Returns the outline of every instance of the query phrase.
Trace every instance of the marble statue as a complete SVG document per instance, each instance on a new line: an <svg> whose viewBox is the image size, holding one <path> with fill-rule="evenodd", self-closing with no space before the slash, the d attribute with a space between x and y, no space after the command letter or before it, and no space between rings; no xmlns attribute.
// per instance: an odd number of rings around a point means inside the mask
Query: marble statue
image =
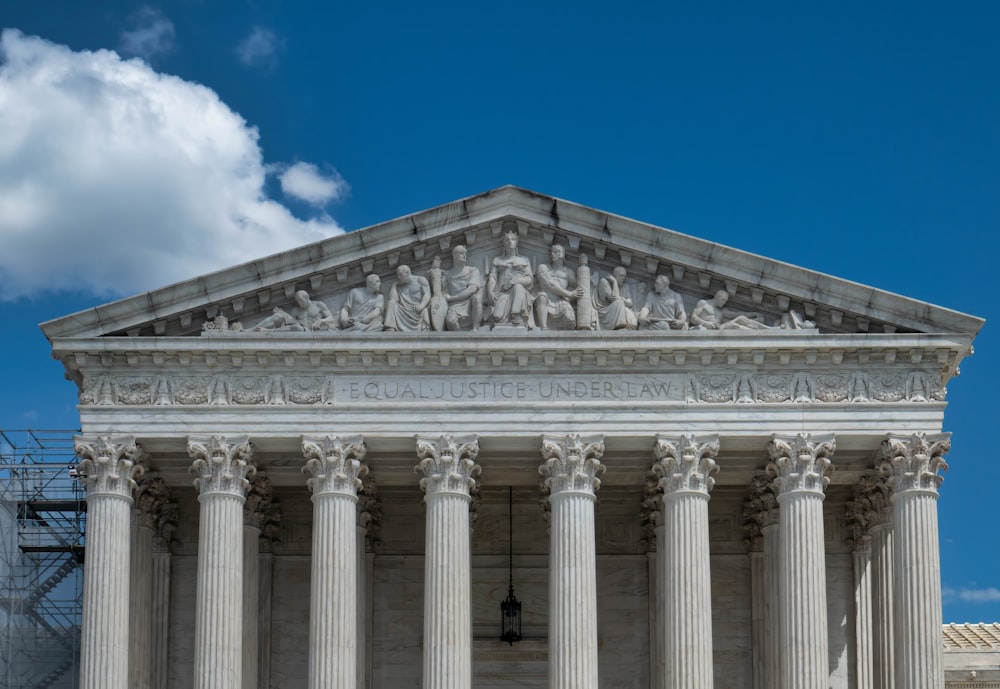
<svg viewBox="0 0 1000 689"><path fill-rule="evenodd" d="M593 300L597 315L597 320L600 330L636 329L638 325L638 317L634 307L634 303L630 287L626 281L627 272L625 266L618 266L613 270L611 275L600 278Z"/></svg>
<svg viewBox="0 0 1000 689"><path fill-rule="evenodd" d="M572 302L582 297L584 293L583 289L576 284L575 272L569 269L565 262L565 248L558 244L553 244L550 250L551 264L539 264L536 275L539 289L535 299L535 323L542 330L548 329L550 317L556 329L573 329L577 327L576 313Z"/></svg>
<svg viewBox="0 0 1000 689"><path fill-rule="evenodd" d="M778 327L785 329L811 329L816 327L815 321L805 319L803 315L796 310L790 308L782 314Z"/></svg>
<svg viewBox="0 0 1000 689"><path fill-rule="evenodd" d="M428 309L432 294L427 278L413 275L408 265L400 265L397 269L397 282L392 286L386 306L384 326L386 330L410 332L424 331L429 328L429 318Z"/></svg>
<svg viewBox="0 0 1000 689"><path fill-rule="evenodd" d="M441 258L436 255L432 260L432 264L428 272L427 277L431 293L428 311L430 326L434 331L441 331L445 329L447 310L447 301L443 292L443 278L444 272L441 267Z"/></svg>
<svg viewBox="0 0 1000 689"><path fill-rule="evenodd" d="M287 312L279 307L275 307L272 314L252 329L256 331L302 331L330 330L335 329L335 321L332 313L325 303L311 299L309 293L304 290L298 290L294 296L296 306Z"/></svg>
<svg viewBox="0 0 1000 689"><path fill-rule="evenodd" d="M490 317L493 324L505 324L530 327L533 323L531 306L533 298L529 290L534 280L531 265L528 258L518 254L518 236L516 232L510 231L504 235L502 255L494 258L486 286L486 298L491 306Z"/></svg>
<svg viewBox="0 0 1000 689"><path fill-rule="evenodd" d="M447 330L452 331L467 329L476 329L480 326L483 315L482 295L483 283L480 269L467 265L468 251L464 245L457 245L452 249L453 267L443 274L443 295L447 306L444 322Z"/></svg>
<svg viewBox="0 0 1000 689"><path fill-rule="evenodd" d="M643 306L637 315L637 320L641 330L684 330L688 329L687 315L680 295L670 289L670 279L665 275L658 275L654 283L654 290L647 295Z"/></svg>
<svg viewBox="0 0 1000 689"><path fill-rule="evenodd" d="M691 314L691 321L692 329L699 330L744 329L766 329L770 327L761 321L756 314L728 316L724 308L729 299L729 293L725 290L720 288L712 299L700 300Z"/></svg>
<svg viewBox="0 0 1000 689"><path fill-rule="evenodd" d="M368 274L364 287L353 288L339 313L339 325L341 330L352 331L381 331L383 327L383 316L385 308L385 299L381 292L381 280L377 274Z"/></svg>

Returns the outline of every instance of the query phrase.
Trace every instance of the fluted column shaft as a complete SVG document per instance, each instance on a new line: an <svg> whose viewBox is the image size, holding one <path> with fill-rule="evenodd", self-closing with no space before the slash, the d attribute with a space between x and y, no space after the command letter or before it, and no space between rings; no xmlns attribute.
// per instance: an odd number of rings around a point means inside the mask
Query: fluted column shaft
<svg viewBox="0 0 1000 689"><path fill-rule="evenodd" d="M886 521L872 528L871 533L872 565L873 649L873 669L875 689L896 689L893 646L894 632L893 571L893 533L891 521Z"/></svg>
<svg viewBox="0 0 1000 689"><path fill-rule="evenodd" d="M753 689L765 689L766 675L764 656L766 629L766 607L764 599L765 591L765 558L762 550L752 550L748 553L750 564L751 586L751 607L752 685Z"/></svg>
<svg viewBox="0 0 1000 689"><path fill-rule="evenodd" d="M824 491L829 479L825 476L831 465L827 457L835 449L832 437L814 440L810 435L800 435L794 438L773 438L768 448L772 459L769 470L774 476L779 506L781 615L780 624L782 689L827 689L829 673L825 551L823 516Z"/></svg>
<svg viewBox="0 0 1000 689"><path fill-rule="evenodd" d="M151 657L153 575L153 545L154 529L144 522L140 514L134 514L131 534L129 642L130 651L129 668L129 689L151 689Z"/></svg>
<svg viewBox="0 0 1000 689"><path fill-rule="evenodd" d="M882 445L883 471L889 476L892 490L894 558L895 648L896 686L908 689L938 689L944 685L940 569L937 512L938 487L943 479L936 472L948 469L942 457L950 447L950 436L946 434L931 435L915 434L911 436L889 436Z"/></svg>
<svg viewBox="0 0 1000 689"><path fill-rule="evenodd" d="M654 585L653 597L655 626L653 640L655 647L653 672L651 686L655 689L665 689L666 669L666 659L664 655L666 628L664 593L663 577L668 565L666 558L665 532L661 514L654 529L657 547L655 555L655 571L652 578Z"/></svg>
<svg viewBox="0 0 1000 689"><path fill-rule="evenodd" d="M469 505L479 468L474 461L478 454L478 441L475 437L461 438L443 436L439 438L417 438L417 454L420 461L415 470L423 474L420 484L425 493L426 514L425 547L423 689L470 689L472 682L472 643L471 622Z"/></svg>
<svg viewBox="0 0 1000 689"><path fill-rule="evenodd" d="M781 689L781 640L780 627L781 623L780 598L781 585L780 580L781 573L780 560L780 536L778 523L772 523L762 528L764 565L764 599L765 619L763 664L764 668L764 688L769 689Z"/></svg>
<svg viewBox="0 0 1000 689"><path fill-rule="evenodd" d="M258 641L260 649L260 655L258 666L257 689L271 689L270 676L271 646L272 594L274 556L268 543L267 550L262 551L259 556L259 580L260 612L258 620Z"/></svg>
<svg viewBox="0 0 1000 689"><path fill-rule="evenodd" d="M173 555L168 551L160 551L154 548L152 559L152 609L150 673L152 689L166 689L168 676L168 653L171 563Z"/></svg>
<svg viewBox="0 0 1000 689"><path fill-rule="evenodd" d="M311 474L307 484L312 492L313 522L309 664L308 689L356 689L357 655L357 582L356 531L357 491L361 484L359 476L368 470L361 462L365 455L364 441L359 437L326 436L322 439L303 438L302 445L307 462L303 470Z"/></svg>
<svg viewBox="0 0 1000 689"><path fill-rule="evenodd" d="M128 689L129 650L128 643L130 587L130 543L132 492L135 485L133 477L139 470L135 463L140 451L131 437L76 437L75 450L82 460L77 467L87 486L88 525L87 534L87 559L84 572L80 662L80 689Z"/></svg>
<svg viewBox="0 0 1000 689"><path fill-rule="evenodd" d="M855 632L857 689L873 689L874 683L873 660L872 593L871 549L866 545L853 551L853 560L855 599Z"/></svg>
<svg viewBox="0 0 1000 689"><path fill-rule="evenodd" d="M540 468L549 492L548 503L550 507L549 604L549 685L551 689L598 689L598 671L595 520L594 506L600 482L596 475L605 469L599 460L604 450L603 438L582 438L578 435L559 438L543 437L542 454L546 461Z"/></svg>
<svg viewBox="0 0 1000 689"><path fill-rule="evenodd" d="M271 504L271 488L269 478L260 470L255 476L246 495L243 512L244 525L243 530L243 650L242 685L243 689L258 689L258 669L260 653L259 637L260 585L260 543L261 535Z"/></svg>
<svg viewBox="0 0 1000 689"><path fill-rule="evenodd" d="M244 438L231 440L218 436L207 438L189 438L188 451L195 458L192 468L199 494L199 527L194 662L194 689L241 689L243 653L243 513L244 497L249 484L245 477L253 474L254 468L247 462L251 455L249 441Z"/></svg>
<svg viewBox="0 0 1000 689"><path fill-rule="evenodd" d="M654 452L657 460L652 470L660 477L659 485L663 492L664 553L662 576L665 634L662 653L666 661L666 689L711 689L713 685L711 596L708 507L709 493L715 482L711 475L718 469L714 459L720 447L717 436L701 438L686 436L675 438L657 436Z"/></svg>

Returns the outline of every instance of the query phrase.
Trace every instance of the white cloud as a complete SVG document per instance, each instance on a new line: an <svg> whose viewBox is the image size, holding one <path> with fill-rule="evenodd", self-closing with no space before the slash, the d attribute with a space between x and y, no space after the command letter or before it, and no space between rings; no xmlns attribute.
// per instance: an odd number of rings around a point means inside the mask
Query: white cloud
<svg viewBox="0 0 1000 689"><path fill-rule="evenodd" d="M298 162L285 169L279 177L282 191L287 195L294 197L316 206L323 206L329 202L341 200L345 196L349 189L345 180L333 169L329 175L324 175L314 163Z"/></svg>
<svg viewBox="0 0 1000 689"><path fill-rule="evenodd" d="M120 49L125 55L138 56L148 60L156 55L168 52L173 48L175 33L174 25L160 10L147 7L141 8L132 15L131 22L134 28L128 31L123 31L120 36Z"/></svg>
<svg viewBox="0 0 1000 689"><path fill-rule="evenodd" d="M993 587L977 588L968 587L959 589L949 588L944 588L942 592L943 598L950 601L959 600L963 602L976 603L996 603L1000 602L1000 589Z"/></svg>
<svg viewBox="0 0 1000 689"><path fill-rule="evenodd" d="M268 66L272 64L278 50L281 46L281 42L273 31L260 27L254 27L250 34L238 45L236 52L241 62L247 66Z"/></svg>
<svg viewBox="0 0 1000 689"><path fill-rule="evenodd" d="M85 290L103 296L143 291L343 232L329 217L303 221L264 193L266 171L256 129L227 107L210 88L156 72L139 60L124 61L112 51L77 52L10 29L0 34L0 214L0 300L54 290Z"/></svg>

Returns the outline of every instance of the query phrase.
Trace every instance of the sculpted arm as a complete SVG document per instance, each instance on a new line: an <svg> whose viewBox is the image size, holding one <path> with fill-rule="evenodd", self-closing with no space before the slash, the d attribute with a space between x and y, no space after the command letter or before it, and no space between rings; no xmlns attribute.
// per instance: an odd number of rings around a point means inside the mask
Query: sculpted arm
<svg viewBox="0 0 1000 689"><path fill-rule="evenodd" d="M384 310L384 302L385 300L383 295L379 294L376 298L376 304L362 320L362 323L369 324L381 317Z"/></svg>
<svg viewBox="0 0 1000 689"><path fill-rule="evenodd" d="M579 296L578 291L564 288L553 279L550 273L550 268L544 264L538 267L538 279L542 286L558 296L568 300L573 298ZM572 288L575 281L570 277L568 280L568 287Z"/></svg>
<svg viewBox="0 0 1000 689"><path fill-rule="evenodd" d="M643 306L637 315L637 319L640 324L647 324L649 321L649 316L651 312L653 301L655 297L655 293L649 292L646 296Z"/></svg>
<svg viewBox="0 0 1000 689"><path fill-rule="evenodd" d="M424 311L428 306L432 296L432 292L428 281L425 277L417 277L415 278L420 286L422 295L421 299L417 307L418 312Z"/></svg>
<svg viewBox="0 0 1000 689"><path fill-rule="evenodd" d="M692 325L699 326L708 329L717 329L718 325L715 315L714 307L711 305L710 300L700 300L696 305L691 314L690 321Z"/></svg>

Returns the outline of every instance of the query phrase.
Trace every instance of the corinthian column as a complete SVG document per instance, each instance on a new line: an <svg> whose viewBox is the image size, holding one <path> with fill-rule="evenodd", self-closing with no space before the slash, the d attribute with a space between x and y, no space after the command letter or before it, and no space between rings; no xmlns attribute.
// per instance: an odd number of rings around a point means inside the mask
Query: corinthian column
<svg viewBox="0 0 1000 689"><path fill-rule="evenodd" d="M834 436L812 437L806 433L790 438L773 436L768 448L771 460L767 471L773 476L779 505L780 556L779 575L781 593L780 608L781 685L783 689L826 689L828 685L828 638L823 503L831 462L829 458L835 448Z"/></svg>
<svg viewBox="0 0 1000 689"><path fill-rule="evenodd" d="M168 676L169 640L170 581L172 556L171 549L173 535L177 527L177 504L166 504L161 512L153 542L152 605L151 648L150 669L152 689L166 689Z"/></svg>
<svg viewBox="0 0 1000 689"><path fill-rule="evenodd" d="M142 470L135 464L140 452L132 436L78 436L74 442L75 453L83 459L76 468L86 484L88 517L87 540L87 558L84 575L80 662L80 689L127 689L129 657L130 541L130 509L135 476Z"/></svg>
<svg viewBox="0 0 1000 689"><path fill-rule="evenodd" d="M271 483L263 471L259 471L250 484L243 510L244 523L243 528L243 648L242 685L243 689L258 689L258 660L260 656L259 637L260 585L260 540L262 529L267 521L271 503Z"/></svg>
<svg viewBox="0 0 1000 689"><path fill-rule="evenodd" d="M255 470L252 464L252 449L248 438L210 437L188 437L188 452L194 459L191 469L200 502L195 636L194 689L241 689L243 652L243 520L242 509L249 480Z"/></svg>
<svg viewBox="0 0 1000 689"><path fill-rule="evenodd" d="M779 633L780 623L779 511L773 481L769 475L758 475L753 478L748 499L744 509L745 522L750 532L753 615L752 643L754 651L753 674L755 689L780 689L780 662L781 654Z"/></svg>
<svg viewBox="0 0 1000 689"><path fill-rule="evenodd" d="M541 450L544 462L539 469L551 508L550 529L549 603L549 689L598 689L598 673L595 526L594 505L601 482L597 476L606 469L599 461L604 451L603 436L582 437L578 434L560 437L543 436Z"/></svg>
<svg viewBox="0 0 1000 689"><path fill-rule="evenodd" d="M855 601L855 617L856 683L857 689L874 689L873 648L874 644L873 629L871 538L870 531L873 512L868 496L873 478L865 476L854 489L854 500L847 503L846 520L851 532L850 540L853 545L853 562Z"/></svg>
<svg viewBox="0 0 1000 689"><path fill-rule="evenodd" d="M665 637L661 652L666 661L666 689L711 689L713 685L711 603L708 507L709 493L714 485L712 474L719 470L714 458L719 450L718 436L695 437L687 435L676 438L657 436L654 447L653 471L659 478L659 486L663 491L664 552L660 562L664 565L658 578L663 591L662 617L665 621Z"/></svg>
<svg viewBox="0 0 1000 689"><path fill-rule="evenodd" d="M161 477L146 473L141 479L135 492L131 542L129 643L130 647L129 680L130 689L151 689L152 671L152 636L155 607L153 603L153 578L154 574L153 543L155 533L168 498L168 490L164 481Z"/></svg>
<svg viewBox="0 0 1000 689"><path fill-rule="evenodd" d="M941 636L942 612L937 512L938 487L943 479L936 472L948 469L942 457L950 448L950 434L928 435L922 433L909 436L889 436L882 444L882 470L889 477L892 491L894 540L896 685L910 689L937 689L944 685Z"/></svg>
<svg viewBox="0 0 1000 689"><path fill-rule="evenodd" d="M303 471L310 473L307 484L312 493L314 509L313 526L309 663L308 689L356 689L357 655L357 592L356 515L357 492L361 485L360 476L368 471L362 463L366 450L362 437L345 438L331 435L321 438L302 438L302 449L307 461Z"/></svg>
<svg viewBox="0 0 1000 689"><path fill-rule="evenodd" d="M417 471L423 474L420 485L425 492L426 516L424 620L423 689L471 689L472 634L471 625L469 503L480 467L475 463L479 449L477 436L459 438L446 435L436 438L417 437Z"/></svg>
<svg viewBox="0 0 1000 689"><path fill-rule="evenodd" d="M873 651L872 655L874 684L875 689L896 689L894 640L893 529L891 490L888 480L884 477L872 477L867 497L872 512L869 517L869 531L871 543L872 587L872 600L873 616L872 623Z"/></svg>

